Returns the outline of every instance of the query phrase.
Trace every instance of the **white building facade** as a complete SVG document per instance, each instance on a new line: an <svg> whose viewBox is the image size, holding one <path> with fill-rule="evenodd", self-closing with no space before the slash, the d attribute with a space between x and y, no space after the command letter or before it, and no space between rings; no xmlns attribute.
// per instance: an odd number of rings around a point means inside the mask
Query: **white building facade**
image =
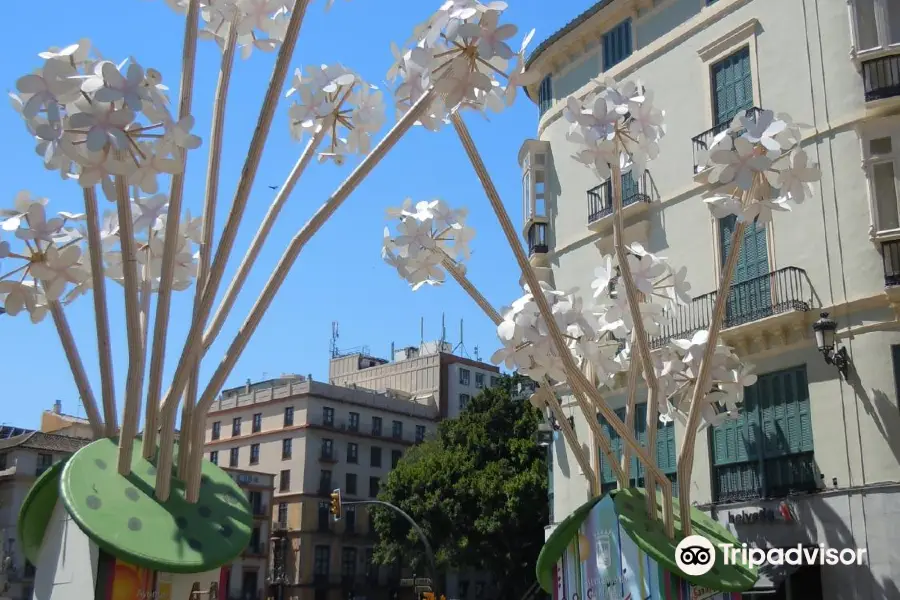
<svg viewBox="0 0 900 600"><path fill-rule="evenodd" d="M572 159L562 112L567 95L584 96L596 88L597 76L639 80L654 92L654 103L666 110L667 132L645 178L625 182L625 237L687 269L695 299L653 343L657 347L708 325L733 220L715 220L701 199L706 187L696 178L700 152L738 114L756 115L761 108L790 114L797 122L809 125L802 145L824 172L813 197L764 228L750 228L743 242L723 337L759 374L759 382L747 391L743 419L699 436L692 484L693 499L745 541L765 548L823 544L838 548L867 548L867 559L862 566L828 566L767 573L758 585L776 598L900 598L900 558L894 550L896 511L900 509L900 415L897 386L900 352L897 311L900 286L900 1L886 0L606 0L589 9L537 48L528 63L544 77L527 91L540 107L537 137L524 143L518 159L523 173L526 237L534 265L559 288L587 290L601 255L613 252L609 183L597 181L590 170ZM553 513L558 523L589 497L585 480L560 435L553 447ZM846 379L818 352L812 326L823 311L838 323L838 346L845 348L851 363ZM657 454L661 468L675 477L675 456L684 432L677 426L660 429ZM588 427L574 403L564 405L581 440L590 440ZM625 405L620 391L606 395L614 409ZM603 483L614 485L609 468L603 468Z"/></svg>

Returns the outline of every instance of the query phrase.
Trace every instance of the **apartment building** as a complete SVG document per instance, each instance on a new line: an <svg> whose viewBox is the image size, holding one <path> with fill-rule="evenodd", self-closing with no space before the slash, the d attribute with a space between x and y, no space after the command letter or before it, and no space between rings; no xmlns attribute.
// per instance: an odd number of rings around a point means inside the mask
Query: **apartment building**
<svg viewBox="0 0 900 600"><path fill-rule="evenodd" d="M278 554L283 563L279 567L283 598L344 600L349 595L373 599L388 598L399 584L400 571L373 567L372 556L375 541L365 507L346 506L342 520L334 523L327 509L330 492L339 487L347 501L375 499L382 480L409 447L433 433L440 414L433 396L416 398L398 391L379 392L318 382L296 375L224 391L209 411L206 439L209 460L224 467L245 471L274 473L274 496L271 504Z"/></svg>
<svg viewBox="0 0 900 600"><path fill-rule="evenodd" d="M251 507L254 521L249 544L242 554L229 565L227 597L223 600L266 600L269 596L271 553L269 541L273 534L272 521L272 512L275 484L275 474L224 467L224 469L245 493Z"/></svg>
<svg viewBox="0 0 900 600"><path fill-rule="evenodd" d="M10 558L8 569L5 574L0 574L0 584L5 577L7 590L0 589L0 597L11 600L32 600L35 568L25 557L18 546L17 525L19 512L26 495L37 477L51 466L89 443L88 439L0 426L0 542L3 546L1 554Z"/></svg>
<svg viewBox="0 0 900 600"><path fill-rule="evenodd" d="M359 353L353 353L334 357L329 364L329 380L332 384L344 386L355 385L359 387L376 390L394 389L403 391L417 397L435 397L442 418L456 418L469 401L486 387L494 387L499 380L500 372L496 366L456 355L451 345L445 342L426 342L417 347L413 346L395 350L391 361Z"/></svg>
<svg viewBox="0 0 900 600"><path fill-rule="evenodd" d="M539 108L536 137L525 141L519 155L524 187L524 229L533 265L559 288L587 290L600 255L612 253L610 186L573 159L563 112L566 96L590 93L599 75L639 80L654 91L654 104L666 110L667 132L646 177L624 181L625 237L687 269L695 298L653 343L657 347L707 326L734 219L714 220L701 199L706 187L698 178L703 148L739 114L754 116L763 108L790 114L797 122L811 125L802 145L824 171L813 198L763 228L748 228L731 293L746 300L729 305L723 339L756 368L760 380L747 391L742 418L698 436L691 497L745 542L769 548L824 544L837 548L867 548L865 565L791 568L763 575L755 592L778 598L900 598L900 558L892 551L900 487L900 413L897 388L900 354L897 312L900 287L900 4L893 0L608 0L599 2L544 41L529 58L529 67L543 77L526 91ZM586 484L560 438L553 445L553 513L560 522L587 498ZM850 359L846 378L818 348L812 326L824 311L837 323L837 348ZM656 453L664 470L675 476L675 455L683 434L678 424L661 429ZM589 440L589 431L579 409L567 402L580 439ZM624 406L621 390L607 395L614 408ZM602 475L607 488L614 483L609 468Z"/></svg>

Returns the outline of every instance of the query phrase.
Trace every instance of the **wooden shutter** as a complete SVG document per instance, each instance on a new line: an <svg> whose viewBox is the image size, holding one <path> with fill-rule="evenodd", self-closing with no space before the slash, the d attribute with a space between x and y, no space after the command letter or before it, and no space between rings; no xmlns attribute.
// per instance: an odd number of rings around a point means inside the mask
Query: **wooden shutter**
<svg viewBox="0 0 900 600"><path fill-rule="evenodd" d="M753 89L749 45L713 65L711 71L714 104L713 111L716 126L724 126L731 122L735 116L753 107Z"/></svg>
<svg viewBox="0 0 900 600"><path fill-rule="evenodd" d="M632 54L632 42L631 19L627 19L603 35L603 71L608 70Z"/></svg>

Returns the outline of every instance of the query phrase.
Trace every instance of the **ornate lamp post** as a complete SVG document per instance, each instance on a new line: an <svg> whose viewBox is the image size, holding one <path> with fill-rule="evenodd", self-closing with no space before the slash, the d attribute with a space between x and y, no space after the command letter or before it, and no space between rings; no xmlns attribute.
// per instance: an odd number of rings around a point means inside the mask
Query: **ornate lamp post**
<svg viewBox="0 0 900 600"><path fill-rule="evenodd" d="M847 351L845 347L836 348L836 339L837 322L829 317L829 313L823 312L818 320L813 325L818 349L827 364L835 366L846 381L850 364L850 359Z"/></svg>

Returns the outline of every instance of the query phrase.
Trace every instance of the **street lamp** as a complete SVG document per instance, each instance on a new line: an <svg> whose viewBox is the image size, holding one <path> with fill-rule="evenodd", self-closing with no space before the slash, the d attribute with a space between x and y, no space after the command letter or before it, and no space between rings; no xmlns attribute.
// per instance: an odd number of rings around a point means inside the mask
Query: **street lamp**
<svg viewBox="0 0 900 600"><path fill-rule="evenodd" d="M823 312L820 317L813 325L818 350L823 356L826 363L835 366L839 371L843 378L847 379L850 363L850 359L845 347L836 348L836 344L835 340L837 327L837 322L829 317L829 313Z"/></svg>

